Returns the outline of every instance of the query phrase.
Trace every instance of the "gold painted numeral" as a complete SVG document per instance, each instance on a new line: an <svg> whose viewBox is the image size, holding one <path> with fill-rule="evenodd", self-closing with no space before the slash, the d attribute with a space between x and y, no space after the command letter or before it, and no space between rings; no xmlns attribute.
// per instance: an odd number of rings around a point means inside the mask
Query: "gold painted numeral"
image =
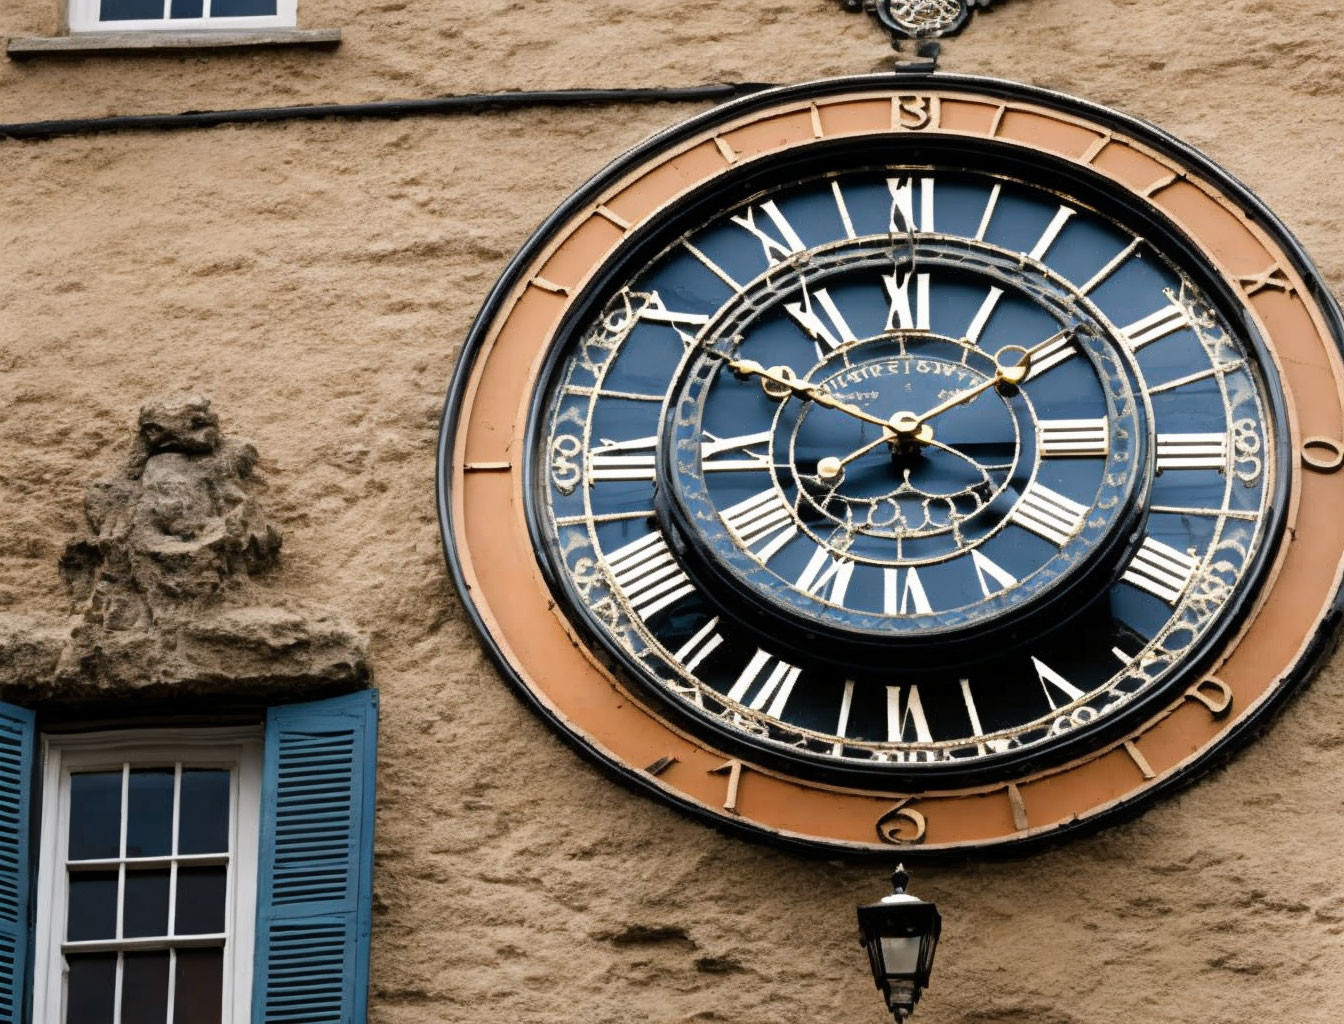
<svg viewBox="0 0 1344 1024"><path fill-rule="evenodd" d="M938 98L912 94L904 94L893 97L893 128L917 131L938 127L940 118L940 107Z"/></svg>
<svg viewBox="0 0 1344 1024"><path fill-rule="evenodd" d="M740 760L732 759L715 768L707 770L710 775L728 775L726 797L723 805L724 809L734 814L738 813L738 799L741 780L743 772L743 764Z"/></svg>
<svg viewBox="0 0 1344 1024"><path fill-rule="evenodd" d="M1223 681L1210 675L1189 688L1186 692L1185 697L1203 704L1215 718L1221 718L1228 714L1233 704L1233 694L1230 687Z"/></svg>
<svg viewBox="0 0 1344 1024"><path fill-rule="evenodd" d="M908 806L913 798L907 798L902 800L881 816L876 823L877 834L884 842L894 845L907 845L921 843L925 838L927 831L927 819L920 811Z"/></svg>
<svg viewBox="0 0 1344 1024"><path fill-rule="evenodd" d="M1323 473L1335 473L1344 465L1344 443L1334 439L1318 436L1306 438L1302 443L1301 456L1304 466Z"/></svg>

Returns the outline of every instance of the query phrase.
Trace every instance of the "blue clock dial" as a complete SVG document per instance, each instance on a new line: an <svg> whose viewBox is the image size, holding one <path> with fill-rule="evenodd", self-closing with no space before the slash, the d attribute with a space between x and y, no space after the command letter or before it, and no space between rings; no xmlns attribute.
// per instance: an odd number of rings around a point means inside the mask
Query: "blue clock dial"
<svg viewBox="0 0 1344 1024"><path fill-rule="evenodd" d="M1173 676L1203 640L1229 622L1235 598L1259 565L1276 477L1271 365L1221 305L1200 262L1120 209L983 169L931 166L854 169L752 182L750 193L666 228L657 247L619 265L555 358L539 401L534 515L560 592L644 688L722 735L840 769L871 772L986 764L1117 716Z"/></svg>

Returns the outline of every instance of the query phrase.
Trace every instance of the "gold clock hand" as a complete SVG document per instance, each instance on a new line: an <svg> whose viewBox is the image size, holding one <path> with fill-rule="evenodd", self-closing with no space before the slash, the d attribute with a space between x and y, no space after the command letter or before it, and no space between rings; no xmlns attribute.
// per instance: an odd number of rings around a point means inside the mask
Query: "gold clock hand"
<svg viewBox="0 0 1344 1024"><path fill-rule="evenodd" d="M834 397L819 385L804 378L800 378L787 366L764 367L758 362L751 360L728 359L727 364L734 373L762 377L762 387L771 398L781 400L792 394L805 398L825 407L831 408L866 422L888 429L893 429L890 422Z"/></svg>
<svg viewBox="0 0 1344 1024"><path fill-rule="evenodd" d="M933 408L919 415L905 411L899 412L892 417L890 422L899 439L906 443L912 442L925 443L919 435L920 430L928 420L970 400L992 387L1004 384L1018 385L1025 381L1029 373L1034 355L1072 333L1073 328L1067 328L1029 348L1016 345L1003 346L995 354L996 372L994 376L949 398ZM1006 361L1013 356L1017 357L1011 362Z"/></svg>

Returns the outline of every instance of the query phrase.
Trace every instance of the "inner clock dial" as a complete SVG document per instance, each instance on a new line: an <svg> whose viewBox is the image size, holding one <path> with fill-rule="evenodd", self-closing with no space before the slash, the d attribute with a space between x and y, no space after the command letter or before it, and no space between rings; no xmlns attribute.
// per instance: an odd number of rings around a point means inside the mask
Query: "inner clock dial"
<svg viewBox="0 0 1344 1024"><path fill-rule="evenodd" d="M825 636L828 658L860 668L894 642L903 656L948 665L968 660L957 640L1027 627L1026 617L1064 617L1059 610L1096 573L1112 575L1147 486L1147 412L1129 355L1089 304L1059 279L981 243L940 239L894 249L887 236L817 248L789 274L769 269L727 303L697 337L677 377L662 425L659 503L662 526L674 535L691 576L730 616L804 644ZM959 339L923 327L933 302L991 294L1003 316L1017 318L1017 342L982 346L975 324ZM725 459L728 431L757 444L757 460Z"/></svg>
<svg viewBox="0 0 1344 1024"><path fill-rule="evenodd" d="M906 775L953 762L984 766L1116 719L1170 678L1232 618L1236 595L1258 567L1276 469L1264 366L1197 281L1116 210L1105 213L1059 191L964 168L893 168L848 171L761 185L720 214L678 224L612 271L588 321L569 333L535 402L536 473L530 517L563 600L646 696L729 747L780 753L828 778Z"/></svg>

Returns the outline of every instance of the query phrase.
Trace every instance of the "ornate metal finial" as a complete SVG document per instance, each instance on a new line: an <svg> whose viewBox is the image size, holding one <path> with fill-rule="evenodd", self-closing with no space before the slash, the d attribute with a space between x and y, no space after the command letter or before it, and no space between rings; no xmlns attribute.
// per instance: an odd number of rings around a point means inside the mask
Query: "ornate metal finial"
<svg viewBox="0 0 1344 1024"><path fill-rule="evenodd" d="M848 10L856 12L865 11L873 15L892 36L894 44L903 39L934 39L957 34L963 29L976 9L987 8L1000 0L841 0Z"/></svg>
<svg viewBox="0 0 1344 1024"><path fill-rule="evenodd" d="M910 877L903 864L899 864L892 873L891 880L894 894L900 895L905 893L908 886Z"/></svg>

